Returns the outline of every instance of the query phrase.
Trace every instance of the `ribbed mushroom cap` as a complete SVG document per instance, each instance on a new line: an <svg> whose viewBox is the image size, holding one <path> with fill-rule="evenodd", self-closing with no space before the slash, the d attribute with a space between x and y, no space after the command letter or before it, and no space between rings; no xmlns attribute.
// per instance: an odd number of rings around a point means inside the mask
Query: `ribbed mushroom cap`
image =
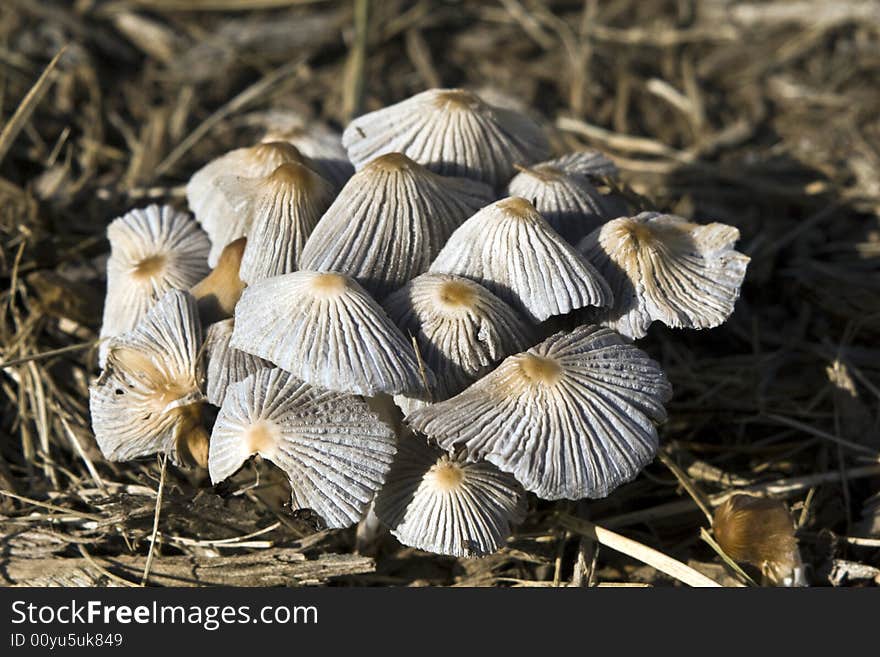
<svg viewBox="0 0 880 657"><path fill-rule="evenodd" d="M195 301L189 293L172 289L162 297L133 330L110 340L106 367L99 378L90 388L90 407L93 427L98 445L106 458L116 461L125 461L157 452L168 453L175 463L205 462L207 454L207 435L201 425L201 408L205 398L199 390L204 377L203 369L197 358L201 342L201 332Z"/></svg>
<svg viewBox="0 0 880 657"><path fill-rule="evenodd" d="M303 269L318 271L336 271L348 274L378 298L382 298L425 270L457 227L474 212L492 200L492 190L482 183L459 178L447 178L433 173L402 154L392 153L378 157L353 176L321 219L305 246L300 264Z"/></svg>
<svg viewBox="0 0 880 657"><path fill-rule="evenodd" d="M514 174L513 164L527 165L545 158L549 152L548 142L540 126L524 114L489 105L472 92L461 89L430 89L401 102L358 117L344 131L342 141L355 168L359 169L372 159L384 153L400 152L440 174L478 179L496 187L505 184Z"/></svg>
<svg viewBox="0 0 880 657"><path fill-rule="evenodd" d="M614 175L617 171L616 166L605 156L595 151L586 151L571 154L524 168L508 184L508 195L528 198L553 228L569 243L575 244L587 234L605 221L620 215L612 215L613 206L594 185L591 179L599 176Z"/></svg>
<svg viewBox="0 0 880 657"><path fill-rule="evenodd" d="M718 223L699 225L691 223L680 217L649 212L644 212L634 217L614 219L588 235L578 247L608 281L614 294L614 304L602 316L602 322L632 339L643 337L652 321L660 321L670 327L685 328L710 328L722 324L733 311L750 258L732 249L739 236L739 231L734 227Z"/></svg>
<svg viewBox="0 0 880 657"><path fill-rule="evenodd" d="M204 278L191 288L191 292L196 299L198 306L200 318L203 326L228 318L232 317L235 306L245 286L240 277L240 268L246 245L247 238L242 237L226 245L223 250L214 269Z"/></svg>
<svg viewBox="0 0 880 657"><path fill-rule="evenodd" d="M111 222L106 230L112 253L107 263L107 292L100 335L105 338L119 335L134 328L161 296L170 289L187 289L208 273L207 257L210 246L208 238L188 215L168 206L151 205L142 209L135 209ZM102 345L102 354L106 355L106 348Z"/></svg>
<svg viewBox="0 0 880 657"><path fill-rule="evenodd" d="M527 200L516 196L500 200L480 210L457 229L429 268L432 273L449 273L473 279L522 312L533 322L540 322L550 317L588 306L605 306L611 304L612 296L607 284L590 263L560 237Z"/></svg>
<svg viewBox="0 0 880 657"><path fill-rule="evenodd" d="M664 402L670 398L671 388L658 364L610 329L584 325L570 333L559 333L525 352L507 358L500 366L457 396L419 410L406 417L409 425L451 450L463 445L470 459L484 459L513 474L526 489L545 499L602 497L632 478L653 458L659 441L654 423L665 420Z"/></svg>
<svg viewBox="0 0 880 657"><path fill-rule="evenodd" d="M189 207L211 240L211 250L209 256L209 265L215 266L224 247L230 242L247 234L247 217L242 216L240 204L248 200L235 195L236 188L233 184L230 194L224 193L224 183L237 177L256 178L267 176L284 162L294 162L308 166L309 162L295 147L286 142L270 142L231 151L211 161L196 172L190 179L186 187L186 194Z"/></svg>
<svg viewBox="0 0 880 657"><path fill-rule="evenodd" d="M296 147L302 154L310 159L318 173L331 182L337 189L342 187L355 171L349 160L341 141L341 134L319 122L307 119L296 111L272 110L265 115L263 122L267 130L260 141L264 142L285 141Z"/></svg>
<svg viewBox="0 0 880 657"><path fill-rule="evenodd" d="M232 346L269 360L303 380L333 390L371 396L381 392L392 394L423 394L423 379L412 347L382 309L357 282L341 274L301 271L259 281L245 290L236 308ZM433 385L433 375L426 369L425 376L429 385Z"/></svg>
<svg viewBox="0 0 880 657"><path fill-rule="evenodd" d="M436 553L461 557L481 556L497 551L511 533L511 525L521 522L525 514L525 493L514 478L486 462L468 463L428 444L422 436L404 435L398 445L398 452L384 485L376 499L375 510L380 519L403 544Z"/></svg>
<svg viewBox="0 0 880 657"><path fill-rule="evenodd" d="M222 404L229 386L266 367L273 367L270 362L229 346L234 326L233 318L213 323L206 331L204 350L207 364L206 395L208 401L218 407Z"/></svg>
<svg viewBox="0 0 880 657"><path fill-rule="evenodd" d="M260 370L229 388L213 429L210 442L209 469L212 482L217 483L229 477L252 456L257 454L281 468L290 480L292 508L297 509L308 508L321 515L328 527L349 527L361 519L373 497L384 481L396 450L393 431L376 417L362 400L312 386L277 368Z"/></svg>
<svg viewBox="0 0 880 657"><path fill-rule="evenodd" d="M434 401L444 400L460 392L487 372L500 360L529 346L529 327L518 317L513 309L482 286L468 279L451 275L426 273L416 278L387 298L383 305L391 318L404 333L416 337L421 357L436 377L437 385L430 393Z"/></svg>
<svg viewBox="0 0 880 657"><path fill-rule="evenodd" d="M250 284L260 279L295 271L305 243L321 216L333 200L334 192L331 184L306 166L293 162L288 162L280 165L267 176L259 178L246 178L238 177L221 182L228 197L240 199L238 205L241 221L247 224L247 243L241 265L240 276L243 281Z"/></svg>

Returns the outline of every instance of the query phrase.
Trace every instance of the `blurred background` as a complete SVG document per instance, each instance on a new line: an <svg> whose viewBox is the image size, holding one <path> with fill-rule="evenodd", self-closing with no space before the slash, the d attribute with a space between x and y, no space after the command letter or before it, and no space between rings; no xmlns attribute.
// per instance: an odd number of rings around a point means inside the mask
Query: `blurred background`
<svg viewBox="0 0 880 657"><path fill-rule="evenodd" d="M158 533L163 557L154 563L155 583L532 585L671 584L672 580L571 531L557 514L580 515L651 545L722 581L742 581L699 536L709 522L694 499L710 507L732 490L751 489L785 498L791 507L810 581L816 585L876 585L880 580L880 173L880 1L585 0L409 1L232 0L3 0L0 11L0 455L0 583L137 583L152 536L159 468L154 462L116 465L103 461L89 429L87 385L97 371L94 345L101 314L107 223L128 209L155 201L184 205L182 186L198 167L228 149L251 144L283 109L342 129L350 118L431 87L468 87L493 102L527 108L547 124L558 152L593 147L613 156L629 196L637 206L736 225L743 234L738 248L752 258L738 310L723 328L689 333L654 326L642 346L665 366L676 391L662 431L663 460L605 500L587 503L532 503L529 518L502 552L479 561L441 558L402 548L388 535L359 546L354 532L321 532L312 519L287 512L270 476L242 494L217 496L201 474L169 470ZM207 558L228 560L227 574L193 575L187 565Z"/></svg>

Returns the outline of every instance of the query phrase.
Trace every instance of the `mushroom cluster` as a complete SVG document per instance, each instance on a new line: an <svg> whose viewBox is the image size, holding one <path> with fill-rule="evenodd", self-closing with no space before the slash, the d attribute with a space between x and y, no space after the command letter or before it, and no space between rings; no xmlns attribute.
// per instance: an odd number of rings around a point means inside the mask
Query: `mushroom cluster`
<svg viewBox="0 0 880 657"><path fill-rule="evenodd" d="M98 444L108 459L125 460L161 452L181 466L204 467L215 485L233 475L253 456L275 464L290 480L291 508L313 510L328 527L350 527L372 512L404 544L441 554L469 556L488 554L501 547L525 513L527 491L548 500L603 497L638 474L654 457L671 387L659 364L634 344L655 320L672 327L705 328L720 325L731 314L749 259L732 248L739 232L724 224L697 225L679 217L646 212L631 217L623 199L601 190L617 168L600 152L576 152L552 159L544 129L525 113L492 105L466 89L434 89L355 119L341 135L306 122L277 126L258 144L228 152L196 171L186 187L190 216L165 205L135 210L109 224L110 255L100 374L91 389L92 422ZM220 408L212 424L208 406Z"/></svg>

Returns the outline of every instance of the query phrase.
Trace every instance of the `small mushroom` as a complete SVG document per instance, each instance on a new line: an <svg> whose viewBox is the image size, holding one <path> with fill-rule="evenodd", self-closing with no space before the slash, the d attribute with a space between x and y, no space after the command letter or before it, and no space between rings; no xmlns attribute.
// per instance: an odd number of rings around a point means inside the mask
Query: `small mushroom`
<svg viewBox="0 0 880 657"><path fill-rule="evenodd" d="M375 494L384 481L396 450L393 431L376 417L364 402L351 395L345 395L314 387L277 368L262 369L229 387L212 432L208 465L212 482L216 484L232 476L251 456L258 455L280 467L290 480L292 509L311 509L320 515L329 528L350 527L362 518Z"/></svg>
<svg viewBox="0 0 880 657"><path fill-rule="evenodd" d="M602 195L592 182L593 177L616 175L617 168L607 157L595 151L586 151L571 154L549 161L522 168L508 185L508 195L528 198L553 228L569 243L576 244L586 235L605 221L621 215L611 213L617 208Z"/></svg>
<svg viewBox="0 0 880 657"><path fill-rule="evenodd" d="M505 184L514 174L514 164L527 165L545 158L549 152L548 141L540 126L523 113L489 105L472 92L461 89L431 89L415 95L404 101L358 117L344 131L342 141L356 170L383 153L400 152L441 175L459 176L481 180L495 187Z"/></svg>
<svg viewBox="0 0 880 657"><path fill-rule="evenodd" d="M284 162L294 162L308 166L309 162L295 147L286 142L269 142L231 151L211 161L196 172L187 183L186 194L189 207L211 240L211 248L208 259L210 266L215 266L224 247L235 239L246 235L248 226L246 218L242 218L239 204L248 200L234 195L235 187L228 196L223 190L224 182L235 181L236 177L257 178L269 175Z"/></svg>
<svg viewBox="0 0 880 657"><path fill-rule="evenodd" d="M511 474L527 489L546 499L602 497L632 478L654 457L659 441L654 423L665 420L664 404L671 395L671 388L659 365L611 330L594 326L583 326L570 333L558 333L525 352L507 358L495 370L453 398L418 410L406 417L408 425L437 441L444 449L464 448L469 459L485 459Z"/></svg>
<svg viewBox="0 0 880 657"><path fill-rule="evenodd" d="M391 318L404 333L415 336L421 356L436 377L437 385L430 396L433 401L445 400L461 391L489 371L502 359L529 346L530 329L517 315L513 309L482 286L468 279L453 275L425 273L419 276L386 299L383 305ZM405 411L413 410L417 405L401 399Z"/></svg>
<svg viewBox="0 0 880 657"><path fill-rule="evenodd" d="M192 288L191 292L197 301L201 321L204 326L233 316L235 306L245 286L240 277L239 271L246 245L246 238L239 238L224 247L216 266L209 274Z"/></svg>
<svg viewBox="0 0 880 657"><path fill-rule="evenodd" d="M473 279L522 312L534 323L587 306L605 306L611 304L612 296L607 284L590 263L560 237L526 199L514 197L500 200L482 209L466 221L456 230L430 267L431 273L449 273Z"/></svg>
<svg viewBox="0 0 880 657"><path fill-rule="evenodd" d="M189 216L169 206L151 205L145 208L133 210L111 222L106 230L112 252L107 263L107 291L100 334L101 338L109 338L131 330L164 293L171 289L187 289L208 273L207 257L210 244L207 237ZM106 342L101 346L102 364L106 355Z"/></svg>
<svg viewBox="0 0 880 657"><path fill-rule="evenodd" d="M207 328L204 348L207 363L206 396L208 401L215 406L221 406L229 386L266 367L273 367L270 362L229 346L234 326L234 319L227 319L215 323Z"/></svg>
<svg viewBox="0 0 880 657"><path fill-rule="evenodd" d="M775 585L794 586L805 585L803 567L796 539L793 520L784 502L776 499L745 494L737 494L731 496L715 510L713 522L713 535L726 554L736 561L746 563L759 568L764 577Z"/></svg>
<svg viewBox="0 0 880 657"><path fill-rule="evenodd" d="M333 201L333 189L330 183L306 166L293 162L280 164L270 175L260 178L237 177L220 182L228 196L240 199L236 205L242 226L246 226L247 244L241 264L240 278L249 284L261 279L294 271L307 239L323 213Z"/></svg>
<svg viewBox="0 0 880 657"><path fill-rule="evenodd" d="M106 367L96 382L90 388L90 406L93 428L98 445L107 459L125 461L158 452L168 454L174 463L206 465L207 461L208 436L201 423L201 412L204 400L200 387L204 377L203 368L197 357L201 344L201 330L194 298L187 292L171 289L155 304L133 330L110 340Z"/></svg>
<svg viewBox="0 0 880 657"><path fill-rule="evenodd" d="M337 189L342 187L355 171L341 142L341 134L319 122L307 119L297 112L280 110L271 110L265 114L262 122L267 129L260 141L265 142L283 141L290 143L312 162L317 172L332 183Z"/></svg>
<svg viewBox="0 0 880 657"><path fill-rule="evenodd" d="M370 292L380 299L427 269L455 229L469 216L493 198L491 189L479 182L458 178L447 178L433 173L400 153L391 153L377 157L351 178L317 225L303 251L300 265L304 270L344 272L354 278Z"/></svg>
<svg viewBox="0 0 880 657"><path fill-rule="evenodd" d="M385 484L376 498L375 509L377 516L403 544L439 554L461 557L483 556L499 549L512 531L511 526L522 521L525 514L525 493L514 478L487 462L467 462L429 445L422 436L406 435L399 440L398 451Z"/></svg>
<svg viewBox="0 0 880 657"><path fill-rule="evenodd" d="M602 323L633 339L643 337L654 320L676 328L712 328L724 322L732 313L750 258L732 249L740 232L734 227L718 223L703 225L693 224L680 217L645 211L637 216L612 220L585 237L578 247L608 281L614 294L614 304L600 316Z"/></svg>
<svg viewBox="0 0 880 657"><path fill-rule="evenodd" d="M340 273L301 271L259 281L245 290L236 308L232 346L270 361L305 381L332 390L370 396L378 393L419 395L424 393L423 373L428 385L433 385L433 376L429 371L421 372L411 346L383 310L356 281Z"/></svg>

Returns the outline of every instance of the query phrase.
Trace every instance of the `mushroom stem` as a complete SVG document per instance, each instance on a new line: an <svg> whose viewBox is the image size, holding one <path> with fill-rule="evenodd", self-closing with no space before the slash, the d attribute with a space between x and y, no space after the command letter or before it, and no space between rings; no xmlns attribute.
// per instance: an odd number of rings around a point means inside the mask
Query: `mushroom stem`
<svg viewBox="0 0 880 657"><path fill-rule="evenodd" d="M203 279L192 288L191 292L196 299L200 318L203 326L208 325L233 316L235 306L245 286L238 275L246 244L246 238L242 237L228 244L223 250L220 256L216 267Z"/></svg>

